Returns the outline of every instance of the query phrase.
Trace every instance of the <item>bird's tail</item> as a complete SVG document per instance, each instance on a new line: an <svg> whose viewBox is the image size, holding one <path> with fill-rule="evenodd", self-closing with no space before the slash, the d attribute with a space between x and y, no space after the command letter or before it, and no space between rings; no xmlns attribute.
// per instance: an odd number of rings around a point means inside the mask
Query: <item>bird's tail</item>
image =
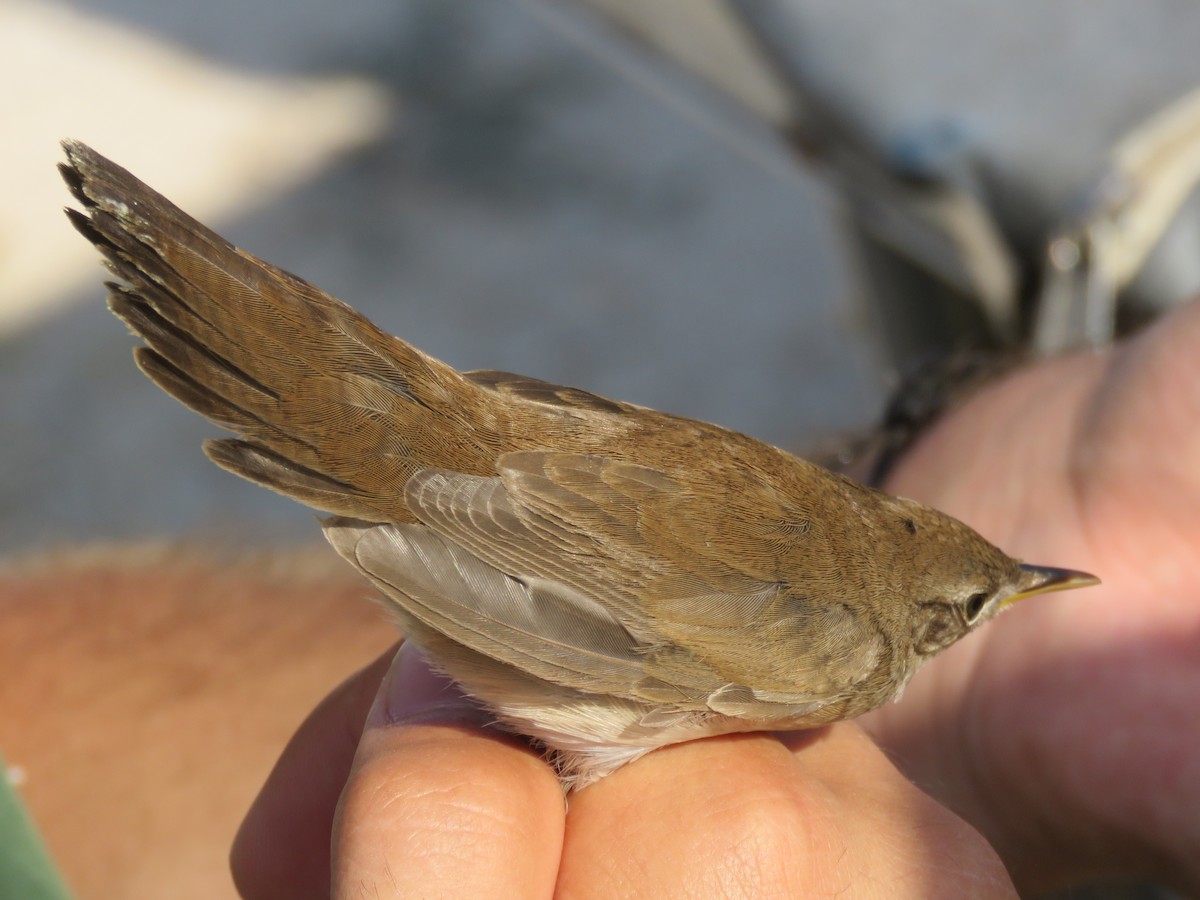
<svg viewBox="0 0 1200 900"><path fill-rule="evenodd" d="M238 249L115 164L78 141L63 142L68 161L58 168L85 212L66 210L73 225L102 252L120 283L109 283L109 306L146 345L134 351L139 367L165 391L239 437L207 442L204 450L219 466L322 510L359 519L401 521L412 519L403 501L405 481L419 468L443 466L482 475L492 473L496 439L480 429L473 415L481 390L450 367L382 331L352 309L299 278Z"/></svg>

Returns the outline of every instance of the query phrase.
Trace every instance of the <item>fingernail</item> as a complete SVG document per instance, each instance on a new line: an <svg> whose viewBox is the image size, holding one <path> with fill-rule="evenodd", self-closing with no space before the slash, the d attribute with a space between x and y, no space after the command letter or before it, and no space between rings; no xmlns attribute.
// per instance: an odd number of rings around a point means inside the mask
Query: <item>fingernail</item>
<svg viewBox="0 0 1200 900"><path fill-rule="evenodd" d="M431 670L415 645L407 640L398 651L374 701L366 723L368 728L408 724L451 724L481 726L493 720L480 706L465 695L452 680Z"/></svg>

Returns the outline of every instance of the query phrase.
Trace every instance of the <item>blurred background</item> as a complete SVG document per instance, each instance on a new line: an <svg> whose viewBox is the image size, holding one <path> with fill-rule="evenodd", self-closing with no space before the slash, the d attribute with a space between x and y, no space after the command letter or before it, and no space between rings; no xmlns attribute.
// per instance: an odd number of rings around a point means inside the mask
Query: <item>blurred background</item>
<svg viewBox="0 0 1200 900"><path fill-rule="evenodd" d="M89 0L68 4L9 0L0 6L0 68L10 89L0 101L4 151L0 263L0 553L88 540L198 532L271 539L316 538L308 511L218 471L201 454L198 444L215 430L162 394L136 371L128 354L133 342L105 308L98 258L59 212L69 198L54 168L63 136L87 141L236 243L340 296L383 327L457 367L505 369L720 423L788 447L871 420L885 379L857 318L831 212L818 186L767 129L747 127L734 148L570 40L531 3L482 0L362 0L349 4L290 2L168 4L139 0ZM677 97L705 103L702 89L662 67ZM617 59L630 51L610 34L595 33Z"/></svg>

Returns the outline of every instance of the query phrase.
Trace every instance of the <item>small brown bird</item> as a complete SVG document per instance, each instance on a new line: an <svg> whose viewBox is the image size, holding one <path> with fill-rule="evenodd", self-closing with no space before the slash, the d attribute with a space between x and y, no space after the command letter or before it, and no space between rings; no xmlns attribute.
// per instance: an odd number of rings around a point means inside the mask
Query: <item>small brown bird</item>
<svg viewBox="0 0 1200 900"><path fill-rule="evenodd" d="M410 639L507 727L545 743L568 784L582 785L661 745L728 732L807 728L862 714L896 697L921 664L1020 598L1097 582L1085 573L1019 564L958 521L921 504L871 489L739 433L530 378L493 371L460 372L383 332L352 309L299 278L234 247L119 167L79 142L68 141L62 175L86 212L66 211L75 227L99 249L122 284L110 283L109 307L148 345L134 351L140 369L168 393L239 437L205 443L205 452L219 466L330 514L323 528L334 548L382 591Z"/></svg>

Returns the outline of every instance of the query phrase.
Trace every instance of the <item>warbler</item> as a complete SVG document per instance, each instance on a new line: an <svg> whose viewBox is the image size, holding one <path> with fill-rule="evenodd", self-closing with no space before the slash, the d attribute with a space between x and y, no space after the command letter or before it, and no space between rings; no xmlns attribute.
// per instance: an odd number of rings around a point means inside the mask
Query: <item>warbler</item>
<svg viewBox="0 0 1200 900"><path fill-rule="evenodd" d="M579 787L659 746L721 733L813 727L862 714L896 698L921 664L1025 596L1097 583L1091 574L1019 563L955 519L922 504L879 492L735 431L518 375L492 371L460 372L381 330L341 301L228 243L118 166L79 142L67 141L62 174L84 211L66 211L75 228L97 247L120 282L109 283L109 306L146 345L135 350L137 364L161 389L237 436L204 444L217 465L326 513L323 530L333 547L379 589L409 639L506 727L544 743L567 784Z"/></svg>

